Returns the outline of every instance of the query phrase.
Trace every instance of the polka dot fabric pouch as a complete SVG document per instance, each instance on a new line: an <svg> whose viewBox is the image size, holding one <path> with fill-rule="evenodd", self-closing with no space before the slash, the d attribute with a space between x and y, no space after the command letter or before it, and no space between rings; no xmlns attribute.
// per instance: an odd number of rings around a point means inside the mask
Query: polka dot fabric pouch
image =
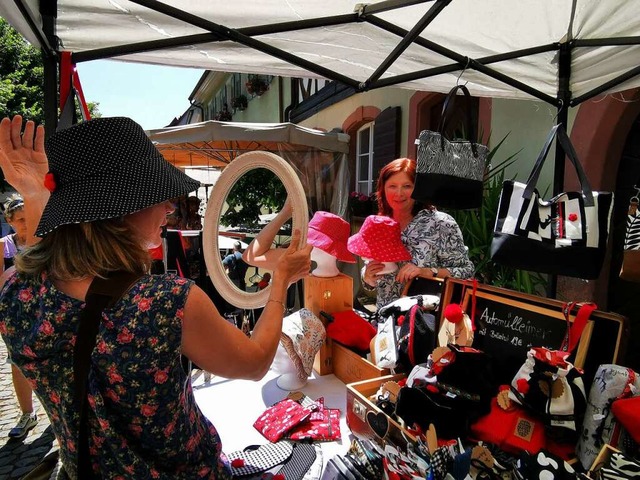
<svg viewBox="0 0 640 480"><path fill-rule="evenodd" d="M317 407L317 406L304 407L297 402L289 398L287 398L268 408L252 425L269 440L272 442L276 442L284 436L288 431L306 421Z"/></svg>

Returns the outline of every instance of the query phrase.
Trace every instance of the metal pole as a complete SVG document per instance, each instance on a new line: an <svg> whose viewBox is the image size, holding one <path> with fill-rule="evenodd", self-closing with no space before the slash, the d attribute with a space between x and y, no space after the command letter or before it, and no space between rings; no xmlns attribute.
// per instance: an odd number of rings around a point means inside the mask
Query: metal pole
<svg viewBox="0 0 640 480"><path fill-rule="evenodd" d="M559 103L557 115L557 123L563 125L567 132L568 116L568 110L571 98L570 84L571 68L571 51L574 46L570 43L565 42L560 45L559 56L559 74L558 97ZM559 141L556 141L553 183L553 194L554 196L564 191L565 161L565 153ZM557 293L557 275L550 275L549 282L547 286L547 296L550 298L555 298Z"/></svg>

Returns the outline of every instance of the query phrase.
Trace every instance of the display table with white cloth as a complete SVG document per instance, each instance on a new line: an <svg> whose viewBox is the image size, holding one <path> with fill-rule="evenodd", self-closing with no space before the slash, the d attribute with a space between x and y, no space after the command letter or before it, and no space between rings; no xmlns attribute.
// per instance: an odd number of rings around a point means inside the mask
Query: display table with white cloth
<svg viewBox="0 0 640 480"><path fill-rule="evenodd" d="M276 384L277 374L270 370L261 381L231 380L213 376L209 377L206 373L194 370L192 375L194 395L201 410L217 429L222 440L223 451L227 453L238 450L242 450L249 445L256 445L270 443L267 439L253 427L253 423L267 408L286 397L289 392L281 389ZM314 400L323 396L326 408L340 408L341 415L340 419L341 441L325 442L318 442L322 449L324 464L336 454L343 454L348 450L350 443L350 431L346 423L346 385L333 375L316 376L314 371L307 384L299 390Z"/></svg>

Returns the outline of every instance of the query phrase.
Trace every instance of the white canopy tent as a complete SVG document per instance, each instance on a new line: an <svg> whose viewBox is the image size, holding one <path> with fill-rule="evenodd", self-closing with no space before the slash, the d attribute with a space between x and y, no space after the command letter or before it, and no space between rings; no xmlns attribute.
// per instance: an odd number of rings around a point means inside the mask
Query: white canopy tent
<svg viewBox="0 0 640 480"><path fill-rule="evenodd" d="M640 57L640 2L629 0L387 0L363 4L350 0L237 0L233 2L214 0L180 0L164 3L153 0L14 0L0 4L0 13L30 41L47 49L72 51L74 62L113 57L128 61L201 68L218 71L259 73L276 75L324 77L337 80L360 90L392 85L413 89L446 92L454 85L462 67L468 67L463 77L473 95L496 97L537 97L555 104L560 92L566 89L573 104L601 91L617 91L640 85L638 61ZM563 64L562 55L568 53L569 64Z"/></svg>
<svg viewBox="0 0 640 480"><path fill-rule="evenodd" d="M346 84L357 92L394 85L417 90L447 92L461 77L473 95L489 97L537 98L558 107L558 122L566 125L568 108L600 94L640 87L640 1L634 0L382 0L364 4L349 0L237 0L233 2L217 0L175 0L169 3L150 0L15 0L0 3L0 15L45 52L45 108L47 129L52 129L57 119L55 62L60 51L70 51L74 63L104 58L233 72L245 72L297 77L323 77ZM564 177L563 153L556 149L554 192L560 191Z"/></svg>

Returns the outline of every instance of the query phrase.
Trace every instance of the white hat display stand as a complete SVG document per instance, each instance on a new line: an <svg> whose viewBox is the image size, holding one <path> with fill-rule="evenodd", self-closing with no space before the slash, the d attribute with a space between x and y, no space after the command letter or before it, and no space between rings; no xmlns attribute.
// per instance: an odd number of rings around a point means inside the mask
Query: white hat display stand
<svg viewBox="0 0 640 480"><path fill-rule="evenodd" d="M327 278L338 276L340 272L337 266L337 258L334 256L314 246L311 253L311 260L316 262L317 266L311 273L313 276Z"/></svg>
<svg viewBox="0 0 640 480"><path fill-rule="evenodd" d="M303 387L307 384L307 379L300 379L293 361L290 357L283 345L279 343L278 348L271 367L274 372L280 376L275 380L278 387L283 390L292 391L297 390Z"/></svg>

